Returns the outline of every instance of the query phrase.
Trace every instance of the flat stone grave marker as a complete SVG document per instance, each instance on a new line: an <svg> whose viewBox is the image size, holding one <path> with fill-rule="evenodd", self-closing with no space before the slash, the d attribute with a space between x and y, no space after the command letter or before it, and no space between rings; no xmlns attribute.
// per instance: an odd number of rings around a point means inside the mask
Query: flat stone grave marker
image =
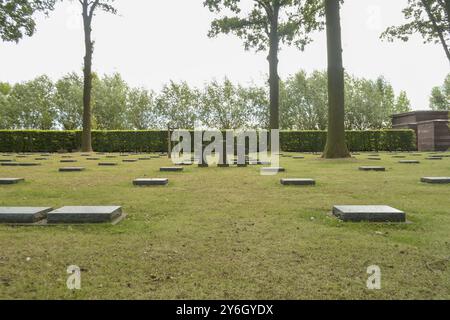
<svg viewBox="0 0 450 320"><path fill-rule="evenodd" d="M421 162L417 160L402 160L400 161L399 162L399 163L404 164L418 164Z"/></svg>
<svg viewBox="0 0 450 320"><path fill-rule="evenodd" d="M86 160L91 161L96 161L100 160L100 158L94 157L89 157L91 158L86 158Z"/></svg>
<svg viewBox="0 0 450 320"><path fill-rule="evenodd" d="M62 167L64 168L59 168L59 172L80 172L85 170L85 168L83 167Z"/></svg>
<svg viewBox="0 0 450 320"><path fill-rule="evenodd" d="M16 184L20 182L24 182L26 180L23 178L0 178L0 185L9 185Z"/></svg>
<svg viewBox="0 0 450 320"><path fill-rule="evenodd" d="M66 206L53 211L48 212L47 217L47 223L52 224L63 224L70 223L74 224L91 223L103 223L112 222L118 218L122 215L122 208L119 206Z"/></svg>
<svg viewBox="0 0 450 320"><path fill-rule="evenodd" d="M369 157L368 160L374 160L377 161L382 159L378 157L377 157Z"/></svg>
<svg viewBox="0 0 450 320"><path fill-rule="evenodd" d="M89 157L92 155L88 154L84 153L85 154L81 154L81 156L85 157Z"/></svg>
<svg viewBox="0 0 450 320"><path fill-rule="evenodd" d="M39 155L42 157L49 157L52 155L49 153L44 153Z"/></svg>
<svg viewBox="0 0 450 320"><path fill-rule="evenodd" d="M29 156L27 155L17 155L16 158L26 158Z"/></svg>
<svg viewBox="0 0 450 320"><path fill-rule="evenodd" d="M158 186L167 185L169 181L167 178L155 178L151 179L147 178L142 178L138 179L135 179L132 183L136 186Z"/></svg>
<svg viewBox="0 0 450 320"><path fill-rule="evenodd" d="M35 223L45 218L48 212L54 209L47 207L0 207L0 223L16 223L20 224L25 223Z"/></svg>
<svg viewBox="0 0 450 320"><path fill-rule="evenodd" d="M13 162L16 160L8 159L0 159L0 163L8 163Z"/></svg>
<svg viewBox="0 0 450 320"><path fill-rule="evenodd" d="M369 157L378 157L381 155L377 154L368 154Z"/></svg>
<svg viewBox="0 0 450 320"><path fill-rule="evenodd" d="M315 185L315 180L311 179L304 179L290 178L288 179L281 179L280 181L282 185L291 185L302 186L311 185Z"/></svg>
<svg viewBox="0 0 450 320"><path fill-rule="evenodd" d="M362 166L358 168L360 169L358 170L363 171L386 171L385 167L377 166Z"/></svg>
<svg viewBox="0 0 450 320"><path fill-rule="evenodd" d="M69 159L73 158L73 156L62 156L63 159Z"/></svg>
<svg viewBox="0 0 450 320"><path fill-rule="evenodd" d="M119 163L111 162L101 162L97 164L100 166L117 166L118 164Z"/></svg>
<svg viewBox="0 0 450 320"><path fill-rule="evenodd" d="M113 155L109 155L105 157L108 158L112 158L110 159L114 158L117 158L117 156Z"/></svg>
<svg viewBox="0 0 450 320"><path fill-rule="evenodd" d="M24 167L39 166L42 164L38 163L34 163L18 162L13 162L9 163L1 163L2 166L20 166Z"/></svg>
<svg viewBox="0 0 450 320"><path fill-rule="evenodd" d="M436 157L434 156L432 157L427 157L426 160L441 160L444 158L440 157Z"/></svg>
<svg viewBox="0 0 450 320"><path fill-rule="evenodd" d="M48 160L48 158L40 157L39 158L35 158L34 160L39 161L43 161Z"/></svg>
<svg viewBox="0 0 450 320"><path fill-rule="evenodd" d="M306 157L302 156L293 156L293 159L303 159Z"/></svg>
<svg viewBox="0 0 450 320"><path fill-rule="evenodd" d="M138 161L138 159L125 159L123 160L122 161L122 162L129 163L139 162Z"/></svg>
<svg viewBox="0 0 450 320"><path fill-rule="evenodd" d="M406 156L399 155L396 155L392 156L392 158L406 158Z"/></svg>
<svg viewBox="0 0 450 320"><path fill-rule="evenodd" d="M150 157L142 157L137 159L141 160L146 161L153 159Z"/></svg>
<svg viewBox="0 0 450 320"><path fill-rule="evenodd" d="M77 161L78 160L70 159L63 159L65 160L60 160L60 163L76 163Z"/></svg>
<svg viewBox="0 0 450 320"><path fill-rule="evenodd" d="M179 172L184 170L184 168L182 167L161 167L160 170L162 172Z"/></svg>
<svg viewBox="0 0 450 320"><path fill-rule="evenodd" d="M286 171L285 168L281 167L263 167L265 168L261 168L262 173L263 172L270 173L275 173L284 172Z"/></svg>
<svg viewBox="0 0 450 320"><path fill-rule="evenodd" d="M436 184L450 184L450 177L423 177L422 179L421 177L421 182L425 183Z"/></svg>
<svg viewBox="0 0 450 320"><path fill-rule="evenodd" d="M371 222L406 222L406 216L404 212L396 209L389 206L381 205L382 206L376 205L361 205L338 205L333 207L333 215L342 220L348 222L360 222L364 221Z"/></svg>

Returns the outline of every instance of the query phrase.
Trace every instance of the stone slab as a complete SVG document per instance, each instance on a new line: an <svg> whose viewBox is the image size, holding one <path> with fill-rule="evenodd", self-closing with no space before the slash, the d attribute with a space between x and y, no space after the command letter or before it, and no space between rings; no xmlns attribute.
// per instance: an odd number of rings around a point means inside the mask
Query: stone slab
<svg viewBox="0 0 450 320"><path fill-rule="evenodd" d="M184 170L184 168L182 167L161 167L160 170L162 172L179 172Z"/></svg>
<svg viewBox="0 0 450 320"><path fill-rule="evenodd" d="M315 185L315 180L311 179L302 179L290 178L288 179L281 179L280 182L283 185L291 185L302 186L311 185Z"/></svg>
<svg viewBox="0 0 450 320"><path fill-rule="evenodd" d="M167 185L169 181L167 178L157 178L151 179L145 178L141 178L139 179L135 179L132 183L136 186L158 186Z"/></svg>
<svg viewBox="0 0 450 320"><path fill-rule="evenodd" d="M0 223L19 223L17 224L26 223L35 223L41 220L46 218L48 212L54 209L47 207L0 207Z"/></svg>
<svg viewBox="0 0 450 320"><path fill-rule="evenodd" d="M0 178L0 185L7 185L16 184L20 182L24 182L26 180L23 178Z"/></svg>
<svg viewBox="0 0 450 320"><path fill-rule="evenodd" d="M293 156L293 159L303 159L306 157L300 156Z"/></svg>
<svg viewBox="0 0 450 320"><path fill-rule="evenodd" d="M38 163L34 163L18 162L13 162L9 163L1 163L2 166L12 166L17 167L19 166L24 167L39 166L42 164Z"/></svg>
<svg viewBox="0 0 450 320"><path fill-rule="evenodd" d="M99 165L97 166L117 166L118 164L119 163L111 162L101 162L97 164Z"/></svg>
<svg viewBox="0 0 450 320"><path fill-rule="evenodd" d="M368 160L372 160L377 161L381 160L381 158L375 157L369 157Z"/></svg>
<svg viewBox="0 0 450 320"><path fill-rule="evenodd" d="M436 184L450 184L450 177L423 177L422 179L421 177L421 182L425 183Z"/></svg>
<svg viewBox="0 0 450 320"><path fill-rule="evenodd" d="M441 160L444 158L440 157L427 157L426 160Z"/></svg>
<svg viewBox="0 0 450 320"><path fill-rule="evenodd" d="M137 158L142 161L147 161L153 159L150 157L140 157L142 158Z"/></svg>
<svg viewBox="0 0 450 320"><path fill-rule="evenodd" d="M10 163L15 161L16 160L8 159L0 159L0 163Z"/></svg>
<svg viewBox="0 0 450 320"><path fill-rule="evenodd" d="M96 161L100 160L100 158L94 157L89 157L91 158L86 158L86 160L91 161Z"/></svg>
<svg viewBox="0 0 450 320"><path fill-rule="evenodd" d="M122 162L129 163L139 162L138 161L138 159L125 159L123 160L122 161Z"/></svg>
<svg viewBox="0 0 450 320"><path fill-rule="evenodd" d="M360 169L358 170L363 171L386 171L385 167L375 166L362 166L358 168Z"/></svg>
<svg viewBox="0 0 450 320"><path fill-rule="evenodd" d="M272 173L284 172L286 171L285 168L281 167L265 167L261 168L262 173L263 172Z"/></svg>
<svg viewBox="0 0 450 320"><path fill-rule="evenodd" d="M64 168L59 168L59 172L80 172L85 170L85 168L83 167L62 167Z"/></svg>
<svg viewBox="0 0 450 320"><path fill-rule="evenodd" d="M75 163L78 161L76 160L67 159L65 160L60 160L60 163Z"/></svg>
<svg viewBox="0 0 450 320"><path fill-rule="evenodd" d="M382 205L367 205L369 206L361 205L338 205L333 207L333 215L344 221L349 222L360 222L364 221L371 222L406 222L406 216L404 212L394 208L388 206Z"/></svg>
<svg viewBox="0 0 450 320"><path fill-rule="evenodd" d="M416 160L402 160L400 161L399 162L399 163L404 164L420 164L420 161Z"/></svg>
<svg viewBox="0 0 450 320"><path fill-rule="evenodd" d="M66 206L53 211L50 211L47 215L47 224L62 224L71 223L75 224L82 223L102 223L111 222L117 218L122 215L122 208L119 206Z"/></svg>

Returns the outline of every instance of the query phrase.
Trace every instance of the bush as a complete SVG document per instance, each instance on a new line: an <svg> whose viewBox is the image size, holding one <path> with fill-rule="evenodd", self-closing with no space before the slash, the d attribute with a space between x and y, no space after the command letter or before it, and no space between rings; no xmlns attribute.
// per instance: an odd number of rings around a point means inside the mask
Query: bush
<svg viewBox="0 0 450 320"><path fill-rule="evenodd" d="M80 149L81 141L81 131L54 131L0 130L0 152L55 152L62 150L73 152ZM92 131L93 150L100 152L167 152L167 131ZM347 131L347 143L351 151L407 151L416 150L416 138L413 130L376 130L372 131ZM326 142L326 131L280 131L280 149L287 152L322 152Z"/></svg>

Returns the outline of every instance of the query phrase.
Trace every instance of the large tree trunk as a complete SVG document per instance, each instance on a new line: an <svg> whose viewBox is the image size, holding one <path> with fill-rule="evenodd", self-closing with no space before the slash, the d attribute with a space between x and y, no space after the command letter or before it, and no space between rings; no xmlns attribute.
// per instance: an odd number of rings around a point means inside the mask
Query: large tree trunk
<svg viewBox="0 0 450 320"><path fill-rule="evenodd" d="M327 35L328 69L328 100L329 108L327 141L323 157L326 158L346 158L350 156L345 139L345 131L344 118L345 114L344 105L344 72L342 58L341 31L340 20L340 7L339 0L325 0L326 23Z"/></svg>
<svg viewBox="0 0 450 320"><path fill-rule="evenodd" d="M278 60L279 43L278 28L278 14L279 8L274 7L274 15L272 19L270 32L269 39L269 54L268 58L269 64L269 74L270 96L270 129L279 129L279 89Z"/></svg>
<svg viewBox="0 0 450 320"><path fill-rule="evenodd" d="M83 120L82 143L82 152L91 152L92 150L91 132L92 128L91 111L91 102L92 80L92 67L93 45L91 37L91 18L88 11L88 1L85 0L83 4L83 19L84 23L85 45L84 70L84 78L83 101Z"/></svg>

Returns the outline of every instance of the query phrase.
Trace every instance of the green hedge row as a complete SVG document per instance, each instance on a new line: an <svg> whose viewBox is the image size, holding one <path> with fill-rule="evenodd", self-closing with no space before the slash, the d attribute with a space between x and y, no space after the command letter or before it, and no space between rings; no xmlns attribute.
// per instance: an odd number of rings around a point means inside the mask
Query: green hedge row
<svg viewBox="0 0 450 320"><path fill-rule="evenodd" d="M346 131L346 138L347 144L350 151L411 151L417 149L415 132L412 130L369 130L367 131ZM323 151L326 143L327 131L282 131L280 134L280 149L287 152L294 152L298 151L307 152L319 152Z"/></svg>
<svg viewBox="0 0 450 320"><path fill-rule="evenodd" d="M64 151L73 152L79 150L81 143L81 131L52 131L0 130L0 152L51 152ZM92 137L93 149L98 152L166 152L168 147L167 140L167 131L92 131ZM376 131L347 131L347 143L351 151L407 151L416 150L416 140L414 130L380 130ZM326 142L326 131L280 131L280 147L283 152L322 152Z"/></svg>

